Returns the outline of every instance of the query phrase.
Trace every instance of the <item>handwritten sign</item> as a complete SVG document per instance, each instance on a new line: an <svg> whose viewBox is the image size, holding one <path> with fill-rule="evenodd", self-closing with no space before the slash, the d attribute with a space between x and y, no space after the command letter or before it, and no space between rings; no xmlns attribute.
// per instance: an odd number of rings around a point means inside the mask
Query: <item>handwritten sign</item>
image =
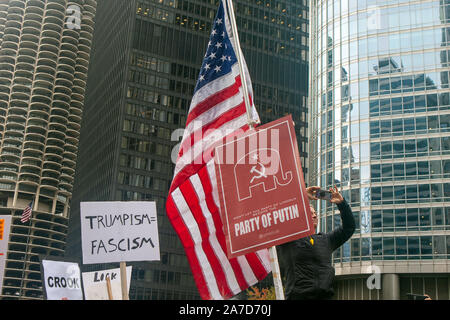
<svg viewBox="0 0 450 320"><path fill-rule="evenodd" d="M136 261L145 261L160 260L159 241L157 223L157 215L155 202L124 202L115 201L111 202L81 202L80 206L83 264L89 264L115 262Z"/></svg>
<svg viewBox="0 0 450 320"><path fill-rule="evenodd" d="M83 272L82 274L84 291L86 300L109 300L107 289L107 285L106 278L109 277L111 285L112 296L113 300L122 300L121 282L120 267L115 269L110 269L91 272ZM132 266L127 266L126 270L127 278L127 290L129 291L131 279Z"/></svg>
<svg viewBox="0 0 450 320"><path fill-rule="evenodd" d="M47 300L83 300L83 294L81 280L81 274L79 266L77 262L55 261L52 256L52 260L48 259L43 259L41 262L43 273L43 283Z"/></svg>

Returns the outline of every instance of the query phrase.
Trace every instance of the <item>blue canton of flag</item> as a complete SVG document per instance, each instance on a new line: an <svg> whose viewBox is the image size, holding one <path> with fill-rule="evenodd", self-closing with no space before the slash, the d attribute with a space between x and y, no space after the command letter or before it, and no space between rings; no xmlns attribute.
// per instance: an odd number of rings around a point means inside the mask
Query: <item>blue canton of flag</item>
<svg viewBox="0 0 450 320"><path fill-rule="evenodd" d="M237 59L226 30L223 4L221 1L213 26L208 44L208 46L199 75L196 87L194 91L195 92L208 83L230 72L232 65L236 63Z"/></svg>

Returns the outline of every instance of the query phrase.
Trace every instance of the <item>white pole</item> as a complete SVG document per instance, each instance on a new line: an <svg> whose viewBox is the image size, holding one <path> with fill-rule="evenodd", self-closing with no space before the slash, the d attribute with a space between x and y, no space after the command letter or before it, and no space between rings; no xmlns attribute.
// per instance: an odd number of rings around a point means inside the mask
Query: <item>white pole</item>
<svg viewBox="0 0 450 320"><path fill-rule="evenodd" d="M253 129L255 122L252 116L252 112L250 103L249 98L247 83L246 75L242 61L242 55L235 17L234 12L234 8L231 0L225 0L226 4L224 5L225 15L228 10L229 14L229 18L232 30L234 42L233 44L236 50L236 57L238 62L240 73L245 104L246 108L247 115L249 127ZM227 3L229 10L225 7Z"/></svg>
<svg viewBox="0 0 450 320"><path fill-rule="evenodd" d="M285 300L282 283L280 270L278 260L276 248L275 246L269 248L270 257L270 261L272 270L272 274L274 282L274 286L277 300Z"/></svg>
<svg viewBox="0 0 450 320"><path fill-rule="evenodd" d="M121 284L122 296L122 300L129 300L128 290L127 277L126 262L120 262L120 266Z"/></svg>

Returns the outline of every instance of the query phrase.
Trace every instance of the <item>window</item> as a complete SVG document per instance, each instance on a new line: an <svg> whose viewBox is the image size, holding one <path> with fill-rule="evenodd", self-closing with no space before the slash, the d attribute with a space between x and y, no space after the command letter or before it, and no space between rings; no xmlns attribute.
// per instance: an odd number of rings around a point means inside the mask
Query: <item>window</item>
<svg viewBox="0 0 450 320"><path fill-rule="evenodd" d="M406 210L404 209L395 209L394 212L395 224L395 228L398 229L400 228L401 229L405 227L406 227Z"/></svg>
<svg viewBox="0 0 450 320"><path fill-rule="evenodd" d="M401 186L394 186L394 199L395 203L404 203L405 199L405 186L399 185Z"/></svg>
<svg viewBox="0 0 450 320"><path fill-rule="evenodd" d="M394 214L392 209L387 209L389 210L383 210L382 217L382 223L383 231L387 232L395 230L394 229Z"/></svg>
<svg viewBox="0 0 450 320"><path fill-rule="evenodd" d="M383 181L388 181L392 180L392 164L388 163L390 164L384 164L381 166L382 172L382 177Z"/></svg>
<svg viewBox="0 0 450 320"><path fill-rule="evenodd" d="M445 236L433 236L433 254L437 255L446 254L446 247L445 240Z"/></svg>
<svg viewBox="0 0 450 320"><path fill-rule="evenodd" d="M408 255L417 255L420 253L419 246L419 237L408 237Z"/></svg>
<svg viewBox="0 0 450 320"><path fill-rule="evenodd" d="M406 255L407 251L407 242L406 237L396 237L395 240L395 247L396 255Z"/></svg>
<svg viewBox="0 0 450 320"><path fill-rule="evenodd" d="M362 238L361 241L361 256L365 256L366 257L371 255L372 239L373 238Z"/></svg>
<svg viewBox="0 0 450 320"><path fill-rule="evenodd" d="M383 255L385 256L394 255L394 238L383 238Z"/></svg>
<svg viewBox="0 0 450 320"><path fill-rule="evenodd" d="M430 230L431 222L431 208L420 208L419 213L419 223L421 228L419 229L424 230Z"/></svg>
<svg viewBox="0 0 450 320"><path fill-rule="evenodd" d="M372 187L371 193L372 199L372 201L380 201L381 199L381 187Z"/></svg>
<svg viewBox="0 0 450 320"><path fill-rule="evenodd" d="M405 174L404 163L396 163L394 164L393 165L393 169L394 177L404 177Z"/></svg>
<svg viewBox="0 0 450 320"><path fill-rule="evenodd" d="M408 208L407 211L407 225L408 229L417 230L417 228L414 228L418 226L418 209L416 208Z"/></svg>
<svg viewBox="0 0 450 320"><path fill-rule="evenodd" d="M371 214L372 214L372 230L375 231L380 231L380 230L382 226L382 219L381 210L373 210Z"/></svg>
<svg viewBox="0 0 450 320"><path fill-rule="evenodd" d="M405 156L410 157L415 157L416 155L416 144L415 140L406 140L404 141L405 151Z"/></svg>
<svg viewBox="0 0 450 320"><path fill-rule="evenodd" d="M388 141L384 142L381 142L381 150L382 158L384 159L393 157L392 156L392 142Z"/></svg>
<svg viewBox="0 0 450 320"><path fill-rule="evenodd" d="M382 189L382 198L383 204L392 204L393 202L393 186L383 186Z"/></svg>
<svg viewBox="0 0 450 320"><path fill-rule="evenodd" d="M351 256L354 257L359 257L360 255L360 239L358 238L354 239L351 239Z"/></svg>

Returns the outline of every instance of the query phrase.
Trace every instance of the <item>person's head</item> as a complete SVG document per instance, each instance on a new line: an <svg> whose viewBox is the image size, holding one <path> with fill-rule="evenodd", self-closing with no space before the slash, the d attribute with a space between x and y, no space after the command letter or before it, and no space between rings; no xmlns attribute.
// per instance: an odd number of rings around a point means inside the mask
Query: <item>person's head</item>
<svg viewBox="0 0 450 320"><path fill-rule="evenodd" d="M313 222L314 228L315 229L317 229L318 223L318 219L317 214L313 206L310 206L310 209Z"/></svg>

